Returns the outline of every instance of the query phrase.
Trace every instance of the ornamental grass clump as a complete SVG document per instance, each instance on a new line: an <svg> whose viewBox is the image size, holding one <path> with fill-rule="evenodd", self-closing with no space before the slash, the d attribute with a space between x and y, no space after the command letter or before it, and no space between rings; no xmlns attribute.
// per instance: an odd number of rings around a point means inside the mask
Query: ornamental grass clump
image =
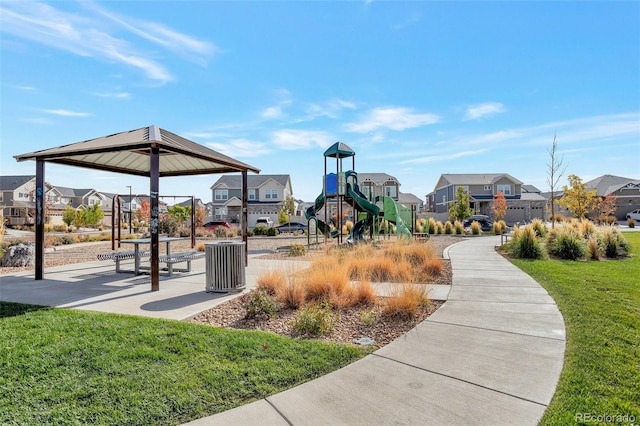
<svg viewBox="0 0 640 426"><path fill-rule="evenodd" d="M428 230L429 234L433 234L437 233L437 223L432 217L428 218Z"/></svg>
<svg viewBox="0 0 640 426"><path fill-rule="evenodd" d="M500 235L504 233L507 229L507 225L505 221L504 220L500 220L493 223L493 233L496 235Z"/></svg>
<svg viewBox="0 0 640 426"><path fill-rule="evenodd" d="M565 260L576 260L584 257L586 253L586 249L585 244L580 235L577 234L566 228L556 232L554 237L548 244L548 250L550 254Z"/></svg>
<svg viewBox="0 0 640 426"><path fill-rule="evenodd" d="M474 235L480 235L482 232L480 223L476 221L473 221L470 226L471 230L471 233Z"/></svg>
<svg viewBox="0 0 640 426"><path fill-rule="evenodd" d="M428 305L429 301L426 288L421 286L411 285L404 285L398 287L390 296L385 299L382 305L382 315L388 317L402 319L410 319L417 315L421 307Z"/></svg>
<svg viewBox="0 0 640 426"><path fill-rule="evenodd" d="M454 231L456 235L461 235L465 233L465 228L462 222L458 220L457 219L454 223Z"/></svg>
<svg viewBox="0 0 640 426"><path fill-rule="evenodd" d="M531 223L530 225L535 232L536 236L543 237L547 236L548 230L546 224L540 219L538 218L534 218Z"/></svg>
<svg viewBox="0 0 640 426"><path fill-rule="evenodd" d="M521 229L518 228L514 229L513 237L509 245L510 250L514 257L524 259L540 259L544 257L544 251L540 242L536 236L536 232L531 225L527 225Z"/></svg>
<svg viewBox="0 0 640 426"><path fill-rule="evenodd" d="M598 234L599 245L607 258L616 258L627 255L629 251L628 243L622 234L620 234L614 227L603 227Z"/></svg>

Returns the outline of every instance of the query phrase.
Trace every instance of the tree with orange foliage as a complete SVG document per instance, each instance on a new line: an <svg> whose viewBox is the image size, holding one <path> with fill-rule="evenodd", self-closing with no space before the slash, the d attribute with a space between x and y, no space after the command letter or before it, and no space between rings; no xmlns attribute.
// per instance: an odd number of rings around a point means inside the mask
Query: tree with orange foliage
<svg viewBox="0 0 640 426"><path fill-rule="evenodd" d="M497 195L496 195L492 204L492 210L494 214L495 220L498 221L503 220L506 215L507 207L506 199L502 191L498 191Z"/></svg>
<svg viewBox="0 0 640 426"><path fill-rule="evenodd" d="M140 207L136 210L135 215L135 216L138 221L143 221L148 223L150 220L150 204L148 200L144 199L141 200Z"/></svg>

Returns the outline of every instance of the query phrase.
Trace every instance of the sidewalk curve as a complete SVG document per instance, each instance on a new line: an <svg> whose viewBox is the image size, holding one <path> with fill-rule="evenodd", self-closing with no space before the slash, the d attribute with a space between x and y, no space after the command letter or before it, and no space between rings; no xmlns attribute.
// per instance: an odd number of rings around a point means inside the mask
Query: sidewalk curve
<svg viewBox="0 0 640 426"><path fill-rule="evenodd" d="M501 424L536 425L551 400L562 368L565 345L565 332L563 319L553 300L538 283L495 252L494 247L500 242L498 237L480 237L466 240L449 247L444 254L452 260L453 282L448 301L431 316L408 333L363 359L322 377L264 399L224 412L188 423L193 425L378 425L392 424L423 425Z"/></svg>

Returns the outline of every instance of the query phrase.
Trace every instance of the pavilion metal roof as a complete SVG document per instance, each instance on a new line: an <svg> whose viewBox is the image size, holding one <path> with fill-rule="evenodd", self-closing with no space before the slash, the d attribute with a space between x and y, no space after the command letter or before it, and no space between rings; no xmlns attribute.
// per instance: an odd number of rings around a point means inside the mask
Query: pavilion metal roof
<svg viewBox="0 0 640 426"><path fill-rule="evenodd" d="M159 148L160 153L159 176L163 177L246 171L260 173L260 169L239 161L154 125L57 147L14 156L17 161L36 160L43 160L47 162L148 177L150 173L149 149L153 147Z"/></svg>

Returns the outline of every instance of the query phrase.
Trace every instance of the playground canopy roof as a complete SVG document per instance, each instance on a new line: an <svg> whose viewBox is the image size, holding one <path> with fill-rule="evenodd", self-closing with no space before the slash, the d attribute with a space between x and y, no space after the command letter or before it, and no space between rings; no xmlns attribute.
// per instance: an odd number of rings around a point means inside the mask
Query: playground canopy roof
<svg viewBox="0 0 640 426"><path fill-rule="evenodd" d="M16 161L42 160L47 162L142 176L150 176L149 148L159 148L160 157L159 172L160 177L248 171L259 173L259 169L239 161L156 126L149 126L141 128L62 146L15 156Z"/></svg>
<svg viewBox="0 0 640 426"><path fill-rule="evenodd" d="M345 158L355 156L355 152L349 146L344 143L340 142L336 142L324 152L324 157L339 158Z"/></svg>

